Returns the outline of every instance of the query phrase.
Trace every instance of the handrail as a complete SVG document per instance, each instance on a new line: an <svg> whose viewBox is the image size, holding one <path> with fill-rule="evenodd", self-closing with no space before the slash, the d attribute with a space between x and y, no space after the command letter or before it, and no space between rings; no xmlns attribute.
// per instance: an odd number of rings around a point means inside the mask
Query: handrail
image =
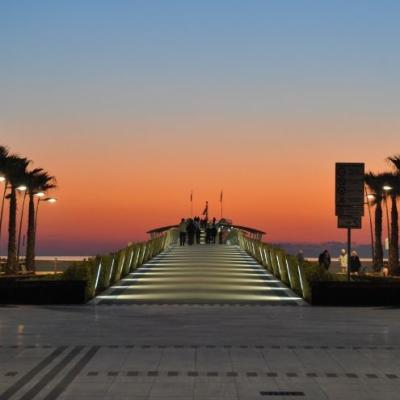
<svg viewBox="0 0 400 400"><path fill-rule="evenodd" d="M289 287L296 293L305 299L309 299L310 293L310 288L305 276L304 267L297 259L295 256L287 254L284 250L266 243L258 239L251 238L243 234L242 230L235 230L232 238L233 242L237 244L263 266L271 272L276 278L280 280Z"/></svg>

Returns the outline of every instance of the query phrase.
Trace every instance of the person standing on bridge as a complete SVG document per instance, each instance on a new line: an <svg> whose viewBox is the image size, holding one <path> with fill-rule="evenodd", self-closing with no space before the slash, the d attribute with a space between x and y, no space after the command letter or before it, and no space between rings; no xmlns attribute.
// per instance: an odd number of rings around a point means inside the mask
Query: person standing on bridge
<svg viewBox="0 0 400 400"><path fill-rule="evenodd" d="M188 221L187 226L188 245L190 245L190 246L194 244L194 240L196 228L194 221L190 218Z"/></svg>
<svg viewBox="0 0 400 400"><path fill-rule="evenodd" d="M206 240L205 238L206 244L208 244L212 243L212 223L208 221L206 223Z"/></svg>
<svg viewBox="0 0 400 400"><path fill-rule="evenodd" d="M212 221L211 236L211 242L214 244L216 244L217 228L216 218L214 217Z"/></svg>
<svg viewBox="0 0 400 400"><path fill-rule="evenodd" d="M195 226L195 230L196 244L200 244L201 232L200 221L200 217L195 217L194 220Z"/></svg>
<svg viewBox="0 0 400 400"><path fill-rule="evenodd" d="M186 241L187 229L187 224L184 218L182 218L180 224L179 224L180 242L180 246L184 246Z"/></svg>

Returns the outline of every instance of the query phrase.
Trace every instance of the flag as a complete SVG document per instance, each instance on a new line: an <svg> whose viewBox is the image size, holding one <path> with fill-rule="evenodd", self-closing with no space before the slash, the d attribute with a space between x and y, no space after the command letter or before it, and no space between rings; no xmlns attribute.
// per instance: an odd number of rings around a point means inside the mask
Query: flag
<svg viewBox="0 0 400 400"><path fill-rule="evenodd" d="M208 213L208 201L206 201L206 205L204 210L202 214L203 215L207 215Z"/></svg>
<svg viewBox="0 0 400 400"><path fill-rule="evenodd" d="M223 192L221 189L220 197L220 201L222 204L223 198Z"/></svg>

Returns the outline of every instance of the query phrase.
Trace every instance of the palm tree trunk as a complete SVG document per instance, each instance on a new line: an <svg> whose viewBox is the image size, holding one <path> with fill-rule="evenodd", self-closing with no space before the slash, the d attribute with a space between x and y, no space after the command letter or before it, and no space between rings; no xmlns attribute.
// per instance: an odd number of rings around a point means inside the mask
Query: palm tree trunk
<svg viewBox="0 0 400 400"><path fill-rule="evenodd" d="M391 274L395 275L399 274L399 251L398 247L399 245L398 240L399 242L398 233L398 216L397 203L397 199L396 195L392 195L391 198L392 205L391 210L391 227L390 236L389 259L389 266Z"/></svg>
<svg viewBox="0 0 400 400"><path fill-rule="evenodd" d="M8 242L8 255L6 267L6 273L12 274L17 272L17 258L16 235L16 219L17 205L16 190L14 186L12 186L10 195L9 216L9 224L8 231L9 235Z"/></svg>
<svg viewBox="0 0 400 400"><path fill-rule="evenodd" d="M381 270L383 266L383 257L382 234L382 206L380 201L377 201L375 211L375 234L374 251L374 255L373 266L375 271Z"/></svg>
<svg viewBox="0 0 400 400"><path fill-rule="evenodd" d="M26 266L28 271L35 271L35 207L33 193L29 193L29 198L28 223L27 239L26 262Z"/></svg>

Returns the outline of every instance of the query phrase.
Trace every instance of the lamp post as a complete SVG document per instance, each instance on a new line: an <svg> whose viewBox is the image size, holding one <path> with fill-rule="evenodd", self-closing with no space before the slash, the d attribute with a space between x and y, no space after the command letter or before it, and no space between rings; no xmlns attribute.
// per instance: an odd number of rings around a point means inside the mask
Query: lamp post
<svg viewBox="0 0 400 400"><path fill-rule="evenodd" d="M44 198L43 198L45 194L42 192L41 192L37 194L38 198L35 215L35 234L36 236L37 228L37 222L39 206L41 202L47 202L52 204L56 202L57 200L57 199L52 197Z"/></svg>
<svg viewBox="0 0 400 400"><path fill-rule="evenodd" d="M370 227L371 245L371 254L372 260L374 263L374 241L373 228L371 212L371 206L370 201L376 200L375 199L375 195L368 193L366 185L364 188L365 190L366 202L365 204L367 205L369 220Z"/></svg>
<svg viewBox="0 0 400 400"><path fill-rule="evenodd" d="M384 185L382 188L385 194L384 196L386 212L387 226L388 244L390 249L390 228L389 215L388 202L387 200L388 194L392 189L392 187L388 185Z"/></svg>
<svg viewBox="0 0 400 400"><path fill-rule="evenodd" d="M20 251L21 237L22 227L24 211L26 197L27 195L27 188L25 185L21 185L17 187L17 190L21 192L24 192L23 201L21 212L19 227L18 239L17 246L17 263L19 260Z"/></svg>
<svg viewBox="0 0 400 400"><path fill-rule="evenodd" d="M1 175L0 176L0 183L3 183L4 181L4 189L2 199L1 209L0 214L0 247L1 245L1 240L2 224L3 218L4 208L6 193L8 186L7 181L5 176Z"/></svg>

